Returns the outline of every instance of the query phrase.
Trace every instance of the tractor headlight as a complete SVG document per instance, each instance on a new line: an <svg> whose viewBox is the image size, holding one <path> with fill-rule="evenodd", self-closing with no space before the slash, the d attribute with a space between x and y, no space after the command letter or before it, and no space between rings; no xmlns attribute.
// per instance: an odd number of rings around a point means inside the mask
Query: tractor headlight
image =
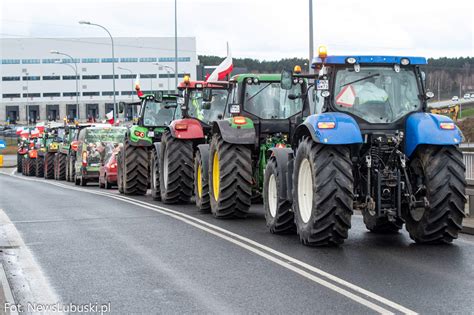
<svg viewBox="0 0 474 315"><path fill-rule="evenodd" d="M401 65L405 66L410 64L410 60L407 58L402 58L400 62L401 64Z"/></svg>
<svg viewBox="0 0 474 315"><path fill-rule="evenodd" d="M255 84L259 84L259 82L258 78L253 78L253 83Z"/></svg>
<svg viewBox="0 0 474 315"><path fill-rule="evenodd" d="M350 64L354 64L356 63L356 59L354 57L350 57L346 59L346 62Z"/></svg>
<svg viewBox="0 0 474 315"><path fill-rule="evenodd" d="M298 78L293 78L293 84L297 84L298 82Z"/></svg>
<svg viewBox="0 0 474 315"><path fill-rule="evenodd" d="M304 79L303 78L299 78L298 82L299 84L303 84L304 83Z"/></svg>
<svg viewBox="0 0 474 315"><path fill-rule="evenodd" d="M247 84L252 84L253 81L252 78L247 78L246 80Z"/></svg>

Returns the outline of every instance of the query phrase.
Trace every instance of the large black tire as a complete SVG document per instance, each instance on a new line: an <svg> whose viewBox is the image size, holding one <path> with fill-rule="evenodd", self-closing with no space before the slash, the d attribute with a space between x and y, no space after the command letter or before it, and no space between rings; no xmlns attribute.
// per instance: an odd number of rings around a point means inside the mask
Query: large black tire
<svg viewBox="0 0 474 315"><path fill-rule="evenodd" d="M69 159L69 180L70 182L74 182L75 180L75 158L74 156L70 156Z"/></svg>
<svg viewBox="0 0 474 315"><path fill-rule="evenodd" d="M66 178L66 171L67 167L66 160L66 155L65 155L61 153L57 153L59 154L58 163L58 170L57 168L58 173L57 180L65 180Z"/></svg>
<svg viewBox="0 0 474 315"><path fill-rule="evenodd" d="M27 176L32 176L34 175L34 171L33 164L37 162L36 161L32 159L28 158L25 161L25 170L24 174Z"/></svg>
<svg viewBox="0 0 474 315"><path fill-rule="evenodd" d="M209 174L209 155L208 153L202 156L201 150L197 150L196 155L194 161L194 187L195 203L199 210L204 213L210 213L211 209L209 191L209 180L208 182Z"/></svg>
<svg viewBox="0 0 474 315"><path fill-rule="evenodd" d="M209 186L211 207L211 211L216 218L230 218L234 217L243 218L248 214L251 205L252 189L252 168L251 151L249 147L242 145L226 143L219 134L213 136L210 146L209 163Z"/></svg>
<svg viewBox="0 0 474 315"><path fill-rule="evenodd" d="M75 174L74 179L75 186L76 184L77 186L80 185L80 178L78 178Z"/></svg>
<svg viewBox="0 0 474 315"><path fill-rule="evenodd" d="M27 172L27 160L24 156L22 159L22 174L26 176Z"/></svg>
<svg viewBox="0 0 474 315"><path fill-rule="evenodd" d="M117 182L118 190L120 194L124 194L123 183L123 162L124 151L123 147L122 147L117 155Z"/></svg>
<svg viewBox="0 0 474 315"><path fill-rule="evenodd" d="M296 232L296 226L294 220L294 212L292 212L292 206L289 200L280 196L280 189L281 182L287 180L280 174L276 159L273 156L268 162L265 171L263 191L264 204L266 223L270 231L275 234L291 234Z"/></svg>
<svg viewBox="0 0 474 315"><path fill-rule="evenodd" d="M54 157L54 161L53 174L53 178L56 180L58 180L58 171L59 173L58 169L59 161L58 162L59 157L59 153L56 153Z"/></svg>
<svg viewBox="0 0 474 315"><path fill-rule="evenodd" d="M425 185L426 189L423 194L426 198L429 204L428 208L420 208L411 210L405 207L404 215L406 223L406 228L409 233L410 237L418 243L450 243L458 237L458 233L462 228L462 222L465 215L464 210L466 201L465 192L466 185L465 174L465 166L463 162L462 154L458 148L453 146L422 146L417 151L410 164L410 171L412 179L412 186L417 178Z"/></svg>
<svg viewBox="0 0 474 315"><path fill-rule="evenodd" d="M42 156L38 156L36 159L35 173L36 177L41 177L41 179L44 175L44 160Z"/></svg>
<svg viewBox="0 0 474 315"><path fill-rule="evenodd" d="M53 153L49 153L49 152L45 154L44 159L44 178L49 179L53 179L54 177L54 162L55 154Z"/></svg>
<svg viewBox="0 0 474 315"><path fill-rule="evenodd" d="M150 181L151 195L153 199L159 201L161 200L160 179L160 162L157 150L153 149L151 153L150 162Z"/></svg>
<svg viewBox="0 0 474 315"><path fill-rule="evenodd" d="M23 164L22 166L23 159L23 155L21 155L17 153L17 173L22 173L23 171Z"/></svg>
<svg viewBox="0 0 474 315"><path fill-rule="evenodd" d="M353 212L353 182L352 165L349 148L345 146L324 145L316 143L310 139L306 138L299 144L295 159L293 181L293 208L295 212L295 220L299 236L302 243L309 246L332 246L342 244L348 236L348 231L351 226L351 216Z"/></svg>
<svg viewBox="0 0 474 315"><path fill-rule="evenodd" d="M189 203L193 192L193 144L191 140L182 140L173 137L170 131L166 131L162 136L160 155L160 182L161 198L162 202L170 204L173 203Z"/></svg>
<svg viewBox="0 0 474 315"><path fill-rule="evenodd" d="M148 187L148 152L147 148L139 146L132 146L127 139L123 147L122 164L122 185L124 194L131 195L145 195Z"/></svg>

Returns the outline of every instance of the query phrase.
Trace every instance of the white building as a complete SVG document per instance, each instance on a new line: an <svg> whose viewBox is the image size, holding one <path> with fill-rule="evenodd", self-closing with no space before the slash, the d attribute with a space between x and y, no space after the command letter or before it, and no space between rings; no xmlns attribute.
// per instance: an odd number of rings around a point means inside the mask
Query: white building
<svg viewBox="0 0 474 315"><path fill-rule="evenodd" d="M103 119L106 113L113 109L113 87L111 42L108 38L54 38L34 39L16 38L0 39L1 52L0 57L0 125L7 121L20 123L50 120L61 120L67 116L72 119L79 117L82 121L90 118ZM143 91L174 90L175 86L174 37L152 38L114 38L115 55L116 101L137 101L133 86L137 73L140 78L140 84ZM178 72L181 79L186 73L196 78L196 65L198 64L195 38L178 38ZM77 62L79 99L78 114L76 110L76 79L74 62ZM64 55L52 54L52 49L68 55L74 58L73 60Z"/></svg>

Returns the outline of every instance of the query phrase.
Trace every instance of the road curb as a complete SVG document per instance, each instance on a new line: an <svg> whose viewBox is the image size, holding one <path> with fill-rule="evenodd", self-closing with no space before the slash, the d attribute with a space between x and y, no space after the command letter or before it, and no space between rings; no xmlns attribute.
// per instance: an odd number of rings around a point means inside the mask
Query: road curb
<svg viewBox="0 0 474 315"><path fill-rule="evenodd" d="M474 227L472 226L463 226L462 231L461 229L461 233L466 234L474 235Z"/></svg>
<svg viewBox="0 0 474 315"><path fill-rule="evenodd" d="M3 262L1 263L0 264L0 279L2 286L1 284L0 291L0 310L2 314L10 314L15 315L19 313L15 311L8 311L8 313L5 309L5 306L7 303L11 305L15 304L15 302L12 291L3 266Z"/></svg>

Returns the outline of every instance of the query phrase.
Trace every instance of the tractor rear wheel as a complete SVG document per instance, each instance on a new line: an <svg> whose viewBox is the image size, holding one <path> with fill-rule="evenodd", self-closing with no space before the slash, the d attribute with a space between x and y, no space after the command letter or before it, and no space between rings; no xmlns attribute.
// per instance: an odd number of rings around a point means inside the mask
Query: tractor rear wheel
<svg viewBox="0 0 474 315"><path fill-rule="evenodd" d="M123 161L124 151L123 147L121 147L119 152L117 155L117 184L119 193L122 194L124 193L123 186Z"/></svg>
<svg viewBox="0 0 474 315"><path fill-rule="evenodd" d="M279 171L276 159L272 157L267 164L265 171L263 192L266 223L271 232L275 234L291 234L296 232L296 228L294 220L294 212L292 212L290 201L285 198L281 198L279 190L282 181L286 180Z"/></svg>
<svg viewBox="0 0 474 315"><path fill-rule="evenodd" d="M145 195L148 187L148 151L145 147L137 146L132 146L127 139L124 145L122 159L122 181L123 193L131 195Z"/></svg>
<svg viewBox="0 0 474 315"><path fill-rule="evenodd" d="M19 154L17 154L17 173L22 173L23 171L23 166L22 164L23 160L23 156Z"/></svg>
<svg viewBox="0 0 474 315"><path fill-rule="evenodd" d="M345 146L324 145L316 143L310 139L306 138L299 144L295 159L293 182L293 208L295 212L295 219L298 233L301 241L304 245L313 246L338 245L343 243L348 236L348 231L351 226L351 216L353 212L353 182L352 165L349 148Z"/></svg>
<svg viewBox="0 0 474 315"><path fill-rule="evenodd" d="M54 156L54 160L53 175L54 173L53 178L56 180L58 180L58 176L59 170L58 171L59 159L59 153L56 153Z"/></svg>
<svg viewBox="0 0 474 315"><path fill-rule="evenodd" d="M465 192L466 185L465 174L465 167L462 154L458 148L453 146L422 146L417 151L410 164L412 187L416 185L418 179L424 187L416 198L424 198L429 206L411 209L404 209L404 215L406 223L406 228L411 238L418 243L450 243L458 237L458 233L462 228L462 222L465 215L464 210L466 201Z"/></svg>
<svg viewBox="0 0 474 315"><path fill-rule="evenodd" d="M35 173L36 177L43 177L44 175L44 161L43 157L39 156L36 159Z"/></svg>
<svg viewBox="0 0 474 315"><path fill-rule="evenodd" d="M191 140L183 140L175 138L172 136L170 131L167 131L163 134L161 142L160 159L161 164L160 173L160 180L161 200L165 203L189 203L192 196L193 188L193 144Z"/></svg>
<svg viewBox="0 0 474 315"><path fill-rule="evenodd" d="M72 182L75 180L75 157L73 156L71 156L69 160L69 181Z"/></svg>
<svg viewBox="0 0 474 315"><path fill-rule="evenodd" d="M58 164L58 175L57 179L60 180L65 180L66 178L66 170L67 166L66 161L66 155L59 153Z"/></svg>
<svg viewBox="0 0 474 315"><path fill-rule="evenodd" d="M23 175L27 175L27 159L23 157L22 160L22 173Z"/></svg>
<svg viewBox="0 0 474 315"><path fill-rule="evenodd" d="M153 149L151 153L150 166L150 177L151 195L154 201L155 200L159 201L161 200L160 179L160 166L158 153L156 149Z"/></svg>
<svg viewBox="0 0 474 315"><path fill-rule="evenodd" d="M35 172L36 160L30 159L28 159L27 168L27 176L34 176L35 174Z"/></svg>
<svg viewBox="0 0 474 315"><path fill-rule="evenodd" d="M194 162L194 185L195 203L199 210L204 213L209 213L211 208L210 204L209 187L209 180L208 182L209 174L209 151L207 150L207 154L202 152L201 150L197 150Z"/></svg>
<svg viewBox="0 0 474 315"><path fill-rule="evenodd" d="M49 179L53 179L54 177L54 162L55 154L51 153L46 153L44 157L44 178Z"/></svg>
<svg viewBox="0 0 474 315"><path fill-rule="evenodd" d="M244 218L248 213L251 205L252 189L252 167L251 152L250 148L244 145L232 144L225 142L219 134L213 136L210 146L209 163L209 185L211 207L211 211L216 218L230 218L235 217Z"/></svg>

